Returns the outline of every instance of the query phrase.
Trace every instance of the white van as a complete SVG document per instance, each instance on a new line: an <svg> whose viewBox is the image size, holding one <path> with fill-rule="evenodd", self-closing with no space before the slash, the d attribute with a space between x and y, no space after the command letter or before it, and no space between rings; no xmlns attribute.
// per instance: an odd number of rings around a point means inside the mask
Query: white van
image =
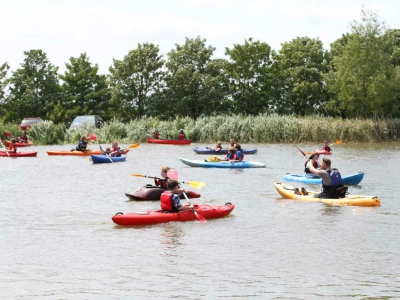
<svg viewBox="0 0 400 300"><path fill-rule="evenodd" d="M99 128L103 126L104 125L104 121L103 120L100 116L96 115L84 115L80 116L77 116L73 121L70 126L70 129L87 127L88 128Z"/></svg>

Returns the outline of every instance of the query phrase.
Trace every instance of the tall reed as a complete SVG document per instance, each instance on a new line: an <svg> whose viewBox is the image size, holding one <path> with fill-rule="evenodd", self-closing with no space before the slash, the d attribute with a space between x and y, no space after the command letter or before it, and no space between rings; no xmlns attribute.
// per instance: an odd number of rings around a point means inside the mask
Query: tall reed
<svg viewBox="0 0 400 300"><path fill-rule="evenodd" d="M302 142L319 143L325 140L334 141L341 139L347 142L373 143L378 142L398 142L400 137L400 119L345 119L316 116L301 117L289 116L281 116L274 114L262 114L264 115L252 116L236 115L232 116L222 115L217 116L201 117L195 120L190 118L178 118L168 121L163 121L152 117L133 120L128 123L123 123L116 120L109 122L103 127L98 129L84 128L70 130L63 124L56 125L49 121L34 125L28 131L28 137L33 140L35 144L41 145L62 144L74 144L78 142L81 136L93 133L97 136L99 143L111 143L115 141L126 143L145 142L146 136L151 136L156 128L160 132L160 138L169 139L177 139L179 129L184 129L186 136L196 142L205 143L214 143L218 140L227 141L232 138L242 143L297 143ZM0 136L4 130L19 137L21 131L18 125L0 124Z"/></svg>

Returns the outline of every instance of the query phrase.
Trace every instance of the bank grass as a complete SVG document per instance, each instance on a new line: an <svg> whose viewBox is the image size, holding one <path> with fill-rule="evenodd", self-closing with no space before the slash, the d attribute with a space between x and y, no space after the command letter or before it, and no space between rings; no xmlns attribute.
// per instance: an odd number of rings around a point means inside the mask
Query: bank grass
<svg viewBox="0 0 400 300"><path fill-rule="evenodd" d="M346 142L368 143L383 142L398 142L400 135L400 119L344 119L319 116L298 117L292 116L281 116L274 114L266 115L250 116L239 115L229 116L224 115L195 118L177 118L166 122L152 117L135 120L125 123L115 120L108 122L101 128L91 128L69 129L65 124L54 124L48 121L33 125L28 131L28 137L37 145L72 144L76 144L82 135L95 134L101 144L111 144L114 140L124 145L138 142L145 142L147 136L152 136L154 131L158 130L162 139L176 139L180 128L184 130L187 137L198 143L214 143L219 140L225 142L232 138L241 143L320 143L326 140L332 143L340 139ZM22 134L18 124L0 124L0 135L5 131L17 136Z"/></svg>

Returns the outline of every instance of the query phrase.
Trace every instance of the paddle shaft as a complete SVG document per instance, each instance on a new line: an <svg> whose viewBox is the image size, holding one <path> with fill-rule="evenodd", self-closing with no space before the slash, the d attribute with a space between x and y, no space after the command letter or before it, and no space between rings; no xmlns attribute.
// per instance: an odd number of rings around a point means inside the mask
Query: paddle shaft
<svg viewBox="0 0 400 300"><path fill-rule="evenodd" d="M0 140L1 144L5 151L8 157L10 157L9 153L2 141L0 138Z"/></svg>
<svg viewBox="0 0 400 300"><path fill-rule="evenodd" d="M199 221L204 223L207 222L205 218L197 213L197 212L193 206L192 210L198 220ZM192 206L191 202L190 201L185 192L183 192L183 194L190 206Z"/></svg>

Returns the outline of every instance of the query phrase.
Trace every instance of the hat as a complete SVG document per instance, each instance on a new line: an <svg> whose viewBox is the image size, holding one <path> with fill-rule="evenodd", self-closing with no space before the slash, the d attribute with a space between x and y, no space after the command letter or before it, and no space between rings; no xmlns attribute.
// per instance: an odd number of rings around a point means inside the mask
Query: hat
<svg viewBox="0 0 400 300"><path fill-rule="evenodd" d="M229 150L230 151L234 151L237 150L233 147L229 147L228 151Z"/></svg>

